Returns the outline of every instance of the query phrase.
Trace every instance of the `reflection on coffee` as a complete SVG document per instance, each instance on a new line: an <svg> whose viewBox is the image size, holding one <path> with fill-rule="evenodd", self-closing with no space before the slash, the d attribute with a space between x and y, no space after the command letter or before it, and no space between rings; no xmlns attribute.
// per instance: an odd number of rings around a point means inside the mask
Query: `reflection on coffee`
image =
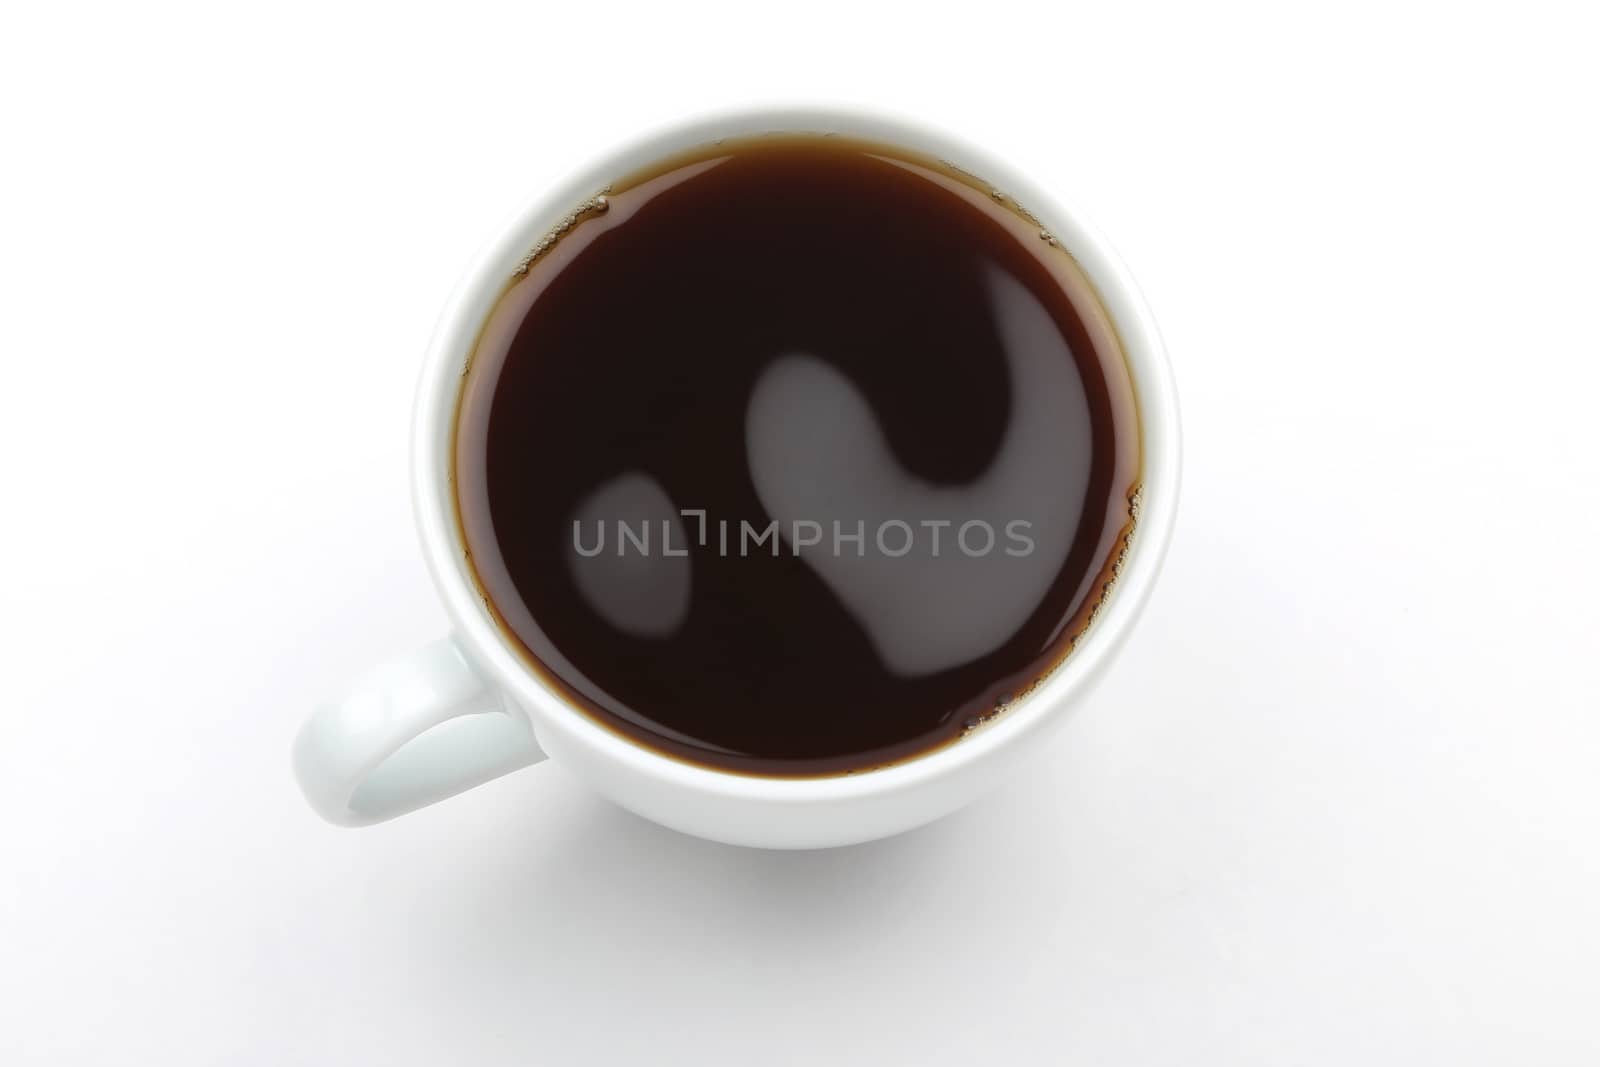
<svg viewBox="0 0 1600 1067"><path fill-rule="evenodd" d="M906 149L824 136L781 135L711 144L614 181L534 247L491 312L464 380L453 461L458 508L473 572L497 621L545 679L597 722L682 759L750 774L811 775L863 771L958 740L1046 675L1082 634L1108 591L1135 524L1140 461L1137 409L1125 361L1108 317L1072 257L1002 190Z"/></svg>

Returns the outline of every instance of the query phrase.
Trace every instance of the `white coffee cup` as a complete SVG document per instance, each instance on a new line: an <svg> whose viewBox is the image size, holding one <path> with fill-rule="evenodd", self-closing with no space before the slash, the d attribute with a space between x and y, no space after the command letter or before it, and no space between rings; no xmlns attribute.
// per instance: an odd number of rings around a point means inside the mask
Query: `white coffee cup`
<svg viewBox="0 0 1600 1067"><path fill-rule="evenodd" d="M317 708L298 734L293 747L293 769L312 807L333 823L354 826L384 821L549 757L614 802L662 825L721 842L772 848L826 847L882 838L948 814L996 784L1050 733L1104 673L1148 598L1171 536L1179 488L1179 424L1171 374L1155 325L1126 270L1097 231L1007 166L964 144L900 119L836 110L785 109L715 116L646 136L586 169L521 212L472 266L446 306L427 355L416 401L413 431L413 497L424 554L455 631L410 656L373 669L339 700ZM773 778L721 771L681 761L630 740L587 717L528 669L488 612L466 564L449 475L452 428L464 367L485 319L519 261L562 217L612 180L676 152L723 138L769 132L829 132L906 146L954 164L1004 192L1029 210L1077 261L1095 287L1121 339L1135 386L1143 460L1141 510L1119 577L1091 627L1053 673L996 719L959 741L889 767L829 778Z"/></svg>

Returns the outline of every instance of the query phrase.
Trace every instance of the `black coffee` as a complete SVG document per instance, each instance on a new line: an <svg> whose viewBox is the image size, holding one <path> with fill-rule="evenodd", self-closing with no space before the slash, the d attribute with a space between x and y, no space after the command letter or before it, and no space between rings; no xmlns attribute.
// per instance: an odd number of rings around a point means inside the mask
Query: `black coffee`
<svg viewBox="0 0 1600 1067"><path fill-rule="evenodd" d="M490 315L466 375L458 421L454 472L462 531L485 601L540 674L600 723L674 756L724 769L772 775L814 775L866 769L929 751L976 728L1041 679L1069 652L1109 589L1137 513L1140 432L1128 370L1108 317L1071 257L1012 200L958 170L902 149L830 137L786 135L719 142L617 180L532 250Z"/></svg>

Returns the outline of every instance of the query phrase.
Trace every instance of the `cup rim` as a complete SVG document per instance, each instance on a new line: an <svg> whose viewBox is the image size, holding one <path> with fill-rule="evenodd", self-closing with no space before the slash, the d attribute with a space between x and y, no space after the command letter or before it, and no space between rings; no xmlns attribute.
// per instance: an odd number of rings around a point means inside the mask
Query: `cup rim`
<svg viewBox="0 0 1600 1067"><path fill-rule="evenodd" d="M1180 477L1179 420L1172 372L1157 328L1135 281L1107 241L1089 221L980 148L917 120L874 110L832 106L780 106L717 111L647 131L523 205L476 256L444 306L426 353L413 411L411 479L416 524L434 584L469 654L528 713L541 740L558 731L566 747L577 745L660 783L709 794L798 803L894 793L916 787L1007 750L1056 722L1111 661L1144 605L1164 559L1176 516ZM695 145L751 134L826 132L885 142L929 154L978 176L1026 207L1078 262L1110 315L1128 362L1139 414L1143 464L1139 517L1117 583L1077 647L1002 714L965 738L879 768L823 777L772 777L691 763L630 740L567 702L528 667L493 620L469 571L456 517L450 458L461 377L486 317L525 252L569 211L616 177Z"/></svg>

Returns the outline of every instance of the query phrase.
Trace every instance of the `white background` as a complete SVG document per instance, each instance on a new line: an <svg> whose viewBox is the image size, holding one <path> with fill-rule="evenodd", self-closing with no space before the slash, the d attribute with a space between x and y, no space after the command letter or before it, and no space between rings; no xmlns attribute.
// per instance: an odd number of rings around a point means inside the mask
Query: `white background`
<svg viewBox="0 0 1600 1067"><path fill-rule="evenodd" d="M1593 1064L1600 1060L1600 573L1597 74L1592 4L1120 4L893 9L852 4L473 5L16 5L0 19L0 449L5 507L0 539L0 1064L1328 1064ZM613 809L549 764L377 829L339 832L312 817L288 776L287 745L302 714L371 661L429 640L445 628L413 539L406 484L408 410L423 343L454 277L508 214L568 171L640 131L710 108L777 100L852 102L907 112L989 147L1096 219L1131 264L1164 327L1187 423L1185 498L1166 575L1110 680L1010 788L931 828L875 845L809 855L746 852L681 837Z"/></svg>

